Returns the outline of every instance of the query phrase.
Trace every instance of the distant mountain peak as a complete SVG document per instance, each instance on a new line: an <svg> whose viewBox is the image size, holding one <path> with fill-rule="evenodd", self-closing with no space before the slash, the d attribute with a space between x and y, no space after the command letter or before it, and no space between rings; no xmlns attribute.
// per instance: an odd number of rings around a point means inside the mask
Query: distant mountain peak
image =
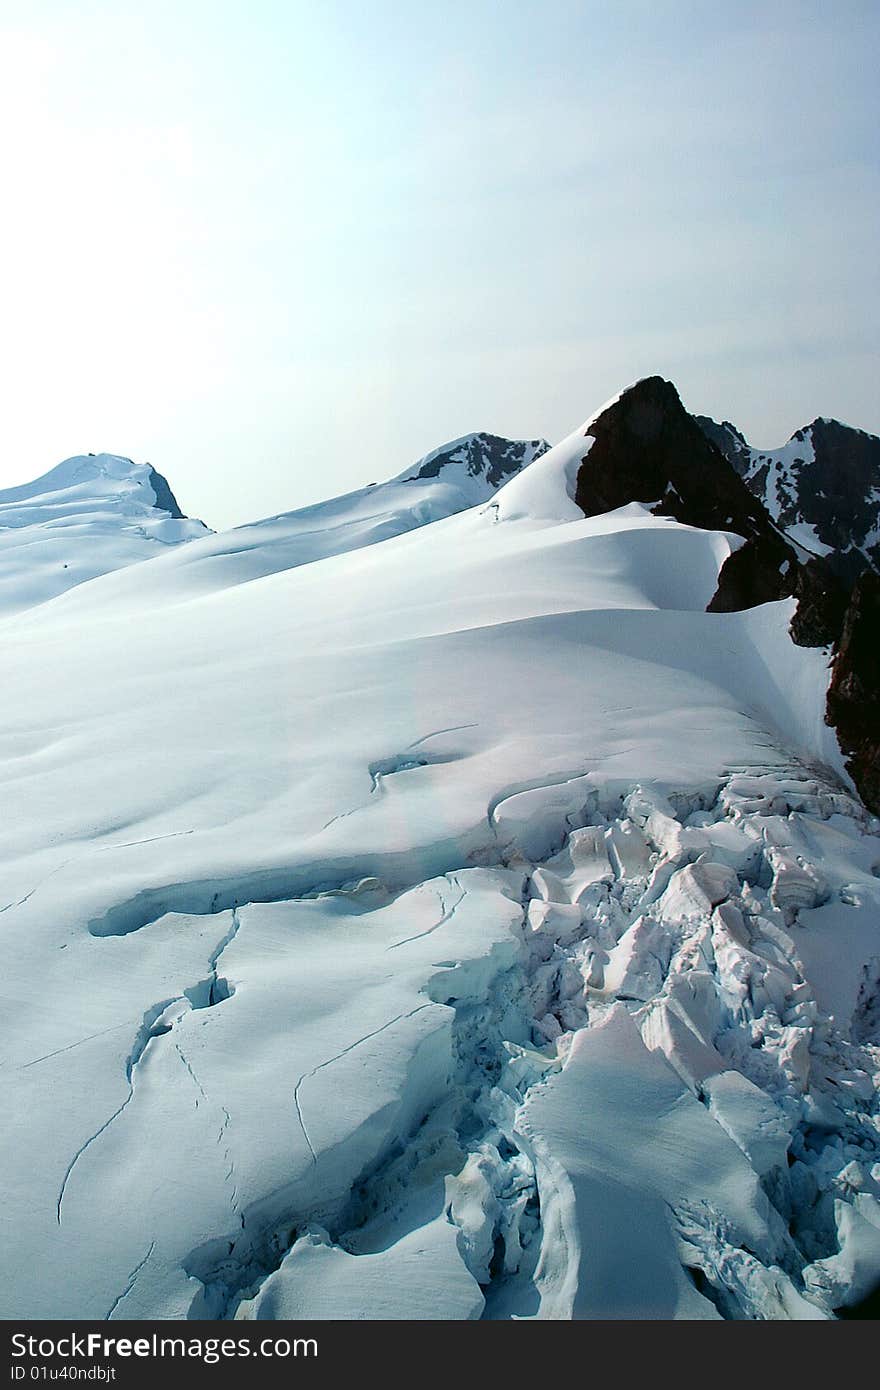
<svg viewBox="0 0 880 1390"><path fill-rule="evenodd" d="M32 501L37 498L61 497L65 493L67 507L79 509L86 498L120 504L124 501L126 508L158 508L177 520L186 519L166 479L150 463L138 464L128 457L107 453L90 453L69 457L44 474L30 482L0 491L0 507L5 508ZM7 517L1 524L10 524Z"/></svg>
<svg viewBox="0 0 880 1390"><path fill-rule="evenodd" d="M475 432L440 446L424 457L400 480L413 481L439 477L451 470L459 472L464 469L467 477L484 480L493 491L515 474L549 450L550 446L546 440L512 440L484 432Z"/></svg>
<svg viewBox="0 0 880 1390"><path fill-rule="evenodd" d="M0 614L4 615L41 604L88 580L159 554L163 549L209 534L202 522L185 517L165 477L148 463L139 464L126 457L105 452L71 456L34 481L0 491Z"/></svg>

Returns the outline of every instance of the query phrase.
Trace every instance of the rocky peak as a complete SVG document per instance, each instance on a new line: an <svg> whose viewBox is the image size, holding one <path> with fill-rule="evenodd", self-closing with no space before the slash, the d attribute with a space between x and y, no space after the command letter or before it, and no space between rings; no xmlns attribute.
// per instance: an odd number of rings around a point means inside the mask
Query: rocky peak
<svg viewBox="0 0 880 1390"><path fill-rule="evenodd" d="M575 500L586 515L593 515L637 501L690 526L735 532L746 541L723 565L709 611L733 611L792 596L798 600L790 631L794 641L804 646L835 646L825 719L835 728L850 772L867 806L880 811L880 575L867 568L849 596L849 586L826 560L791 542L742 474L745 442L733 426L711 423L711 429L687 413L673 384L654 376L635 384L588 424L585 432L593 441L577 473ZM805 466L808 452L821 460L827 489L867 485L873 464L873 437L867 435L853 452L851 435L859 433L832 421L817 420L796 437Z"/></svg>
<svg viewBox="0 0 880 1390"><path fill-rule="evenodd" d="M587 433L594 441L578 474L575 500L588 516L634 501L652 505L654 512L709 529L731 529L748 538L770 532L764 510L730 467L723 455L686 411L673 384L656 375L637 382L588 424Z"/></svg>
<svg viewBox="0 0 880 1390"><path fill-rule="evenodd" d="M442 446L425 457L416 467L416 471L408 475L407 481L436 478L451 467L455 471L465 470L468 477L484 479L493 490L551 448L547 441L538 439L528 441L512 440L479 431Z"/></svg>
<svg viewBox="0 0 880 1390"><path fill-rule="evenodd" d="M708 417L698 415L695 419L705 434L722 452L750 489L764 504L772 518L801 550L822 556L849 587L867 566L880 567L880 438L824 416L796 431L785 446L763 451L749 445L742 434L727 421L720 425Z"/></svg>
<svg viewBox="0 0 880 1390"><path fill-rule="evenodd" d="M747 542L724 563L710 610L732 611L792 596L802 600L791 629L794 639L808 646L832 641L838 632L845 598L834 578L820 563L809 570L722 452L685 409L673 384L659 377L650 377L636 383L588 424L587 434L594 439L577 475L575 501L588 516L636 501L651 507L655 514L670 516L687 525L736 533Z"/></svg>

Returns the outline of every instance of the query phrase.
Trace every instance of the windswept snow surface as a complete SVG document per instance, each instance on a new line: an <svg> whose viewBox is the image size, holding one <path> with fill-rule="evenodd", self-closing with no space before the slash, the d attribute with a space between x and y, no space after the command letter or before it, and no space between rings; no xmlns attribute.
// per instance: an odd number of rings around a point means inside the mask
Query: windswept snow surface
<svg viewBox="0 0 880 1390"><path fill-rule="evenodd" d="M149 604L157 603L161 594L176 604L184 596L213 593L220 589L374 545L466 510L493 497L502 478L516 473L549 447L541 441L512 441L477 433L442 446L388 482L374 484L327 501L216 534L212 533L146 572L120 576L116 589L119 601L133 605L145 595ZM103 589L93 596L99 608L108 601L108 592Z"/></svg>
<svg viewBox="0 0 880 1390"><path fill-rule="evenodd" d="M880 836L844 783L839 755L821 718L827 656L789 643L790 602L735 615L704 612L735 536L693 530L634 506L586 521L566 491L588 442L579 431L477 506L376 544L303 562L268 537L255 571L212 538L98 580L6 625L0 768L8 814L0 831L4 1002L2 1312L7 1318L570 1317L825 1318L868 1293L880 1274L877 1108ZM335 503L313 528L327 535Z"/></svg>
<svg viewBox="0 0 880 1390"><path fill-rule="evenodd" d="M0 492L0 617L40 604L87 580L139 562L208 533L202 522L183 517L164 479L148 464L139 465L126 458L108 454L72 457L32 483Z"/></svg>

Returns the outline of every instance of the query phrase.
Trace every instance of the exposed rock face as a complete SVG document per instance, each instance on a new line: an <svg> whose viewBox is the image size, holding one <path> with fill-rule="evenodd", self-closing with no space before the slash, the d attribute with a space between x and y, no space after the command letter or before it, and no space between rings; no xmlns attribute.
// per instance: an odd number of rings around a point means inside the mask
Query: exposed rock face
<svg viewBox="0 0 880 1390"><path fill-rule="evenodd" d="M750 474L759 470L753 468L755 453L741 432L729 421L717 422L710 417L695 414L694 419L706 435L726 457L741 477L749 479ZM757 486L750 489L763 499L763 494L758 492Z"/></svg>
<svg viewBox="0 0 880 1390"><path fill-rule="evenodd" d="M437 478L448 464L465 464L470 477L482 477L495 489L507 479L547 451L550 446L546 440L515 441L481 432L464 437L435 451L422 460L417 472L411 475L412 479Z"/></svg>
<svg viewBox="0 0 880 1390"><path fill-rule="evenodd" d="M798 601L798 607L790 625L792 639L801 646L825 646L835 642L841 631L848 600L847 587L823 560L810 558L798 564L795 573L793 592Z"/></svg>
<svg viewBox="0 0 880 1390"><path fill-rule="evenodd" d="M653 505L656 514L672 516L685 523L710 529L726 529L768 545L783 562L790 552L763 509L683 406L674 386L658 376L638 381L589 424L588 433L595 440L578 474L575 501L590 516L635 501Z"/></svg>
<svg viewBox="0 0 880 1390"><path fill-rule="evenodd" d="M842 750L848 757L848 770L856 783L866 804L880 813L880 575L867 568L857 582L842 624L827 701L828 721L835 727Z"/></svg>
<svg viewBox="0 0 880 1390"><path fill-rule="evenodd" d="M732 426L714 426L714 431L729 431L730 449L722 452L707 429L686 412L672 383L653 376L635 384L590 424L586 433L594 439L577 475L575 501L589 517L637 501L690 526L733 532L745 538L745 544L724 563L709 611L734 611L793 596L799 603L790 627L793 640L802 646L836 645L826 718L836 729L852 775L868 807L880 811L880 659L877 652L880 629L880 578L868 571L847 606L849 584L824 560L791 543L744 479L748 447ZM836 450L840 470L841 429L829 421L810 427L826 452Z"/></svg>
<svg viewBox="0 0 880 1390"><path fill-rule="evenodd" d="M721 451L775 520L797 544L825 557L831 567L849 586L868 565L880 568L880 438L832 420L819 419L797 431L781 449L762 452L749 445L742 434L730 422L719 423L699 415L695 419L706 435Z"/></svg>
<svg viewBox="0 0 880 1390"><path fill-rule="evenodd" d="M673 384L655 376L636 383L589 425L594 441L578 473L575 501L590 516L636 501L651 505L654 512L700 528L731 531L745 538L746 544L727 560L720 573L718 589L710 604L711 611L733 611L795 595L806 600L810 620L799 612L792 629L794 639L810 646L832 641L838 632L846 597L821 561L808 569L740 477L683 406Z"/></svg>
<svg viewBox="0 0 880 1390"><path fill-rule="evenodd" d="M172 518L181 520L185 519L185 515L181 510L177 501L166 479L151 465L147 465L150 472L149 480L156 499L156 506L170 514Z"/></svg>

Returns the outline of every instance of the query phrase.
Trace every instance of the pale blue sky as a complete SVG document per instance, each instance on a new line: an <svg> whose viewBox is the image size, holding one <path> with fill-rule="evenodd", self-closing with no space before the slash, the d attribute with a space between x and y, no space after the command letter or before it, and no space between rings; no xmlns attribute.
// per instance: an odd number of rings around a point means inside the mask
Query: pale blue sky
<svg viewBox="0 0 880 1390"><path fill-rule="evenodd" d="M219 527L296 506L396 473L439 443L474 429L556 440L630 380L655 371L673 378L690 409L733 419L756 444L775 445L820 413L880 432L878 385L878 50L880 6L875 0L652 0L494 0L239 0L0 1L0 111L3 120L0 339L3 397L2 486L35 476L69 453L106 450L149 460L168 476L185 509Z"/></svg>

